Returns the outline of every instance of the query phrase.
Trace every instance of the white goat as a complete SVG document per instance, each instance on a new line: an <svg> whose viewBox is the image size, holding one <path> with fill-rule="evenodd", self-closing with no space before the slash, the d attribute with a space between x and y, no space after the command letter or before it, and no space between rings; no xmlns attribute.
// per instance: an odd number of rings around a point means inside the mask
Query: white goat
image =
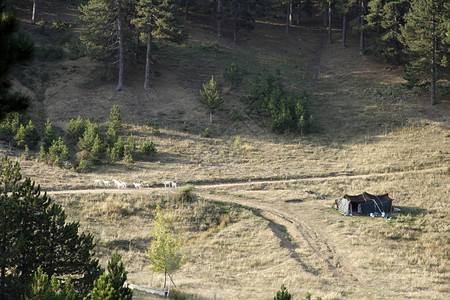
<svg viewBox="0 0 450 300"><path fill-rule="evenodd" d="M171 183L171 187L176 188L177 188L177 183L173 181Z"/></svg>
<svg viewBox="0 0 450 300"><path fill-rule="evenodd" d="M170 181L163 181L164 187L168 187L167 186L171 187L172 182Z"/></svg>
<svg viewBox="0 0 450 300"><path fill-rule="evenodd" d="M120 188L121 182L117 180L114 179L112 180L117 188Z"/></svg>
<svg viewBox="0 0 450 300"><path fill-rule="evenodd" d="M127 188L127 183L125 182L120 182L119 186L119 190L120 188L125 189Z"/></svg>
<svg viewBox="0 0 450 300"><path fill-rule="evenodd" d="M99 186L103 184L103 180L99 179L94 179L94 185L99 185Z"/></svg>
<svg viewBox="0 0 450 300"><path fill-rule="evenodd" d="M137 183L133 182L133 184L136 190L137 189L141 189L142 188L142 184L141 183Z"/></svg>
<svg viewBox="0 0 450 300"><path fill-rule="evenodd" d="M103 184L108 187L110 186L110 181L108 180L103 180Z"/></svg>

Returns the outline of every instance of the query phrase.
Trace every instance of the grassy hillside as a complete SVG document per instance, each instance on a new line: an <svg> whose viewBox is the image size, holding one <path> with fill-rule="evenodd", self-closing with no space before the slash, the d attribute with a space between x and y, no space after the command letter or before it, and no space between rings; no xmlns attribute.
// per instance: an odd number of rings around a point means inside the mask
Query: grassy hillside
<svg viewBox="0 0 450 300"><path fill-rule="evenodd" d="M174 275L178 288L199 298L242 299L271 299L283 282L297 300L309 292L324 299L443 299L449 297L449 225L450 99L441 93L437 106L429 107L426 92L404 90L401 69L381 63L370 57L360 55L355 37L348 42L348 49L342 50L339 42L328 45L326 31L314 17L284 35L284 25L273 20L259 20L253 32L240 32L238 46L233 46L231 32L225 31L225 38L216 38L213 20L197 15L187 22L190 38L182 45L159 44L151 90L143 91L143 66L126 67L125 91L116 92L116 80L90 81L96 65L87 58L46 60L42 57L16 73L16 88L32 96L34 100L30 115L41 127L48 117L61 130L66 130L71 117L92 118L104 127L113 104L119 105L124 121L124 137L132 133L139 141L152 138L158 151L152 160L101 166L90 173L82 174L40 163L33 152L26 156L5 143L0 143L0 154L10 156L20 161L24 175L32 177L47 191L74 191L51 196L65 207L71 220L77 220L97 237L97 255L104 264L113 250L118 249L125 259L130 282L160 288L163 277L150 271L144 255L152 236L152 211L156 204L176 191L162 188L162 180L172 180L181 185L195 184L200 201L193 204L167 206L166 214L184 228L186 264ZM291 133L275 134L270 131L267 121L253 116L243 99L258 76L269 72L280 78L286 90L297 92L307 91L311 96L311 112L315 120L312 133L304 136ZM67 53L81 29L76 23L76 9L42 3L41 15L46 25L31 25L28 19L31 7L27 1L17 1L24 28L40 46L66 41L60 45ZM381 218L343 217L331 208L333 200L346 194L358 194L364 191L374 194L388 192L402 211L387 222ZM218 111L211 126L207 113L198 102L200 86L213 76L223 83L223 70L233 62L248 72L239 88L224 87L224 108ZM139 191L128 189L122 192L94 189L94 178L123 180L129 182L145 181L150 188ZM74 23L69 32L51 30L51 23L57 20ZM147 123L158 118L161 133L156 135ZM202 136L208 126L212 137ZM337 39L341 32L334 30Z"/></svg>

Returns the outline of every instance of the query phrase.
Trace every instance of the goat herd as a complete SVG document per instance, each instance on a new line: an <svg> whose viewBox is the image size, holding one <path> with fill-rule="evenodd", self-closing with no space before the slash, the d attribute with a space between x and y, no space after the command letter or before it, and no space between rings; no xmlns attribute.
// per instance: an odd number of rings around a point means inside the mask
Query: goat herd
<svg viewBox="0 0 450 300"><path fill-rule="evenodd" d="M127 189L127 183L122 181L113 179L110 181L111 180L94 179L94 187L101 186L110 187L113 183L116 188L121 189ZM145 182L139 181L141 182L133 182L133 185L135 189L142 189L143 185L149 185L149 182ZM163 181L164 187L170 187L177 188L177 183L173 181Z"/></svg>

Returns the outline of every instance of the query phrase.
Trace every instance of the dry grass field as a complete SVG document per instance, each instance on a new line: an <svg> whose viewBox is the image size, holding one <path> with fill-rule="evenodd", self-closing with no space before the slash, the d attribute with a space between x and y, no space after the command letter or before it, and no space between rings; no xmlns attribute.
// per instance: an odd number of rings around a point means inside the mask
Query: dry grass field
<svg viewBox="0 0 450 300"><path fill-rule="evenodd" d="M162 180L174 180L180 185L194 184L198 200L192 204L167 201L165 213L183 231L185 264L173 276L178 289L196 299L272 299L281 284L285 284L295 299L303 299L308 292L323 299L448 299L450 295L450 102L449 95L440 94L438 104L429 107L426 92L404 90L401 70L359 54L356 40L350 40L348 49L342 50L339 43L327 44L325 29L312 18L285 35L283 25L269 20L257 22L254 31L239 33L239 46L233 47L229 31L222 40L214 34L213 23L187 22L190 38L182 45L162 45L158 53L157 74L148 93L142 89L143 69L128 70L125 80L126 91L115 92L115 80L83 84L95 65L86 58L36 63L21 71L17 79L17 88L39 99L32 108L37 124L48 118L61 129L66 129L71 117L93 118L103 127L113 104L119 104L124 122L124 136L131 134L139 141L152 138L158 150L152 160L101 166L86 175L37 162L33 151L28 156L4 143L0 143L0 153L20 161L23 174L32 178L66 209L69 219L79 221L82 229L94 234L97 244L96 255L104 266L113 250L118 250L124 258L130 283L161 289L163 275L150 272L145 253L152 239L154 207L180 191L162 187ZM315 120L313 132L305 136L271 133L265 123L246 114L245 103L239 99L247 94L251 82L263 72L278 73L287 89L299 92L306 90L311 94L311 112ZM358 194L364 191L375 194L388 192L402 212L391 215L391 221L363 216L343 217L332 208L334 200L346 194ZM198 102L198 90L213 75L221 81L224 68L234 61L249 72L239 89L224 88L225 103L210 126L208 115ZM116 190L93 186L95 178L148 182L143 190ZM43 18L70 18L76 11L60 9L60 15L42 13ZM160 134L154 135L147 122L157 117L161 126ZM25 29L41 41L36 27L23 20ZM33 77L32 69L48 73L44 85L41 78ZM160 299L138 291L135 299ZM202 137L206 127L211 129L211 137ZM21 17L29 12L21 6ZM238 111L243 118L232 118ZM184 123L189 127L187 131L181 130Z"/></svg>

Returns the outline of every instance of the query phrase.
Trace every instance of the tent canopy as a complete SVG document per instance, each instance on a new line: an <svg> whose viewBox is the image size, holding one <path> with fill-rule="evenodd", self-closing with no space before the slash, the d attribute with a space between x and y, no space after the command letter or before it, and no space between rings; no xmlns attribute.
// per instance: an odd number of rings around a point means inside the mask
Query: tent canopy
<svg viewBox="0 0 450 300"><path fill-rule="evenodd" d="M344 195L344 197L340 199L336 200L336 207L339 211L345 215L349 215L355 213L359 213L366 214L378 212L380 213L385 212L392 212L392 203L393 199L390 198L387 193L380 195L374 195L364 192L363 194L357 195Z"/></svg>

